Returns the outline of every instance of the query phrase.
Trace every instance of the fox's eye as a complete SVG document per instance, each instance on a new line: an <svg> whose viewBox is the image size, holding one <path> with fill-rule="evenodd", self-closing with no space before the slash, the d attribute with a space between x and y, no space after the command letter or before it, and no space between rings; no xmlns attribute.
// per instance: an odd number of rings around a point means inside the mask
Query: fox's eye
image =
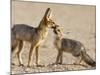
<svg viewBox="0 0 100 75"><path fill-rule="evenodd" d="M58 31L60 32L59 28Z"/></svg>

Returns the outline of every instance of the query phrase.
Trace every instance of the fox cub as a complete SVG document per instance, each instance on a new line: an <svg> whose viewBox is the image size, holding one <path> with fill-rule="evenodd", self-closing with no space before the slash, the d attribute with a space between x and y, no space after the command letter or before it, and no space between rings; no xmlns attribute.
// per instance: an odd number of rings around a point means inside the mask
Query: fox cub
<svg viewBox="0 0 100 75"><path fill-rule="evenodd" d="M79 60L78 58L78 65L83 59L84 62L93 67L97 66L96 65L96 62L87 54L84 46L81 42L74 40L66 38L62 38L62 34L63 34L59 26L57 26L54 28L55 38L54 44L55 46L58 51L58 56L57 54L56 62L54 63L58 64L62 64L62 60L63 52L70 53L75 57L80 58Z"/></svg>

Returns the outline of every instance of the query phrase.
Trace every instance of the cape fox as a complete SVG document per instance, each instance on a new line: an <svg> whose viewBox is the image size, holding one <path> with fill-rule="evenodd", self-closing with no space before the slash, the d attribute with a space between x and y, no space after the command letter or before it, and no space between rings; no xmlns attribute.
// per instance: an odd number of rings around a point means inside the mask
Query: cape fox
<svg viewBox="0 0 100 75"><path fill-rule="evenodd" d="M23 45L23 41L27 41L31 43L31 47L29 51L29 55L28 64L27 66L30 66L28 67L32 66L31 62L33 58L32 59L33 55L33 52L35 49L36 53L36 65L39 66L38 63L38 53L39 47L42 43L46 37L48 33L48 29L51 28L55 27L56 26L52 20L51 19L51 9L49 8L48 7L45 13L45 14L40 22L38 27L34 28L36 27L31 27L31 26L24 24L15 24L12 29L11 41L13 42L11 42L12 52L16 50L15 49L18 45L18 51L16 53L18 58L19 64L19 66L24 66L22 62L21 55L21 53Z"/></svg>
<svg viewBox="0 0 100 75"><path fill-rule="evenodd" d="M81 59L77 59L79 60L78 63L78 64L81 63L82 60L89 65L93 67L97 66L96 65L96 62L87 54L84 46L81 42L74 40L66 38L62 38L62 34L63 34L59 26L57 26L54 28L55 38L54 44L57 50L58 50L58 54L56 60L56 62L54 63L58 64L62 64L62 58L63 52L71 53L74 57L78 57Z"/></svg>

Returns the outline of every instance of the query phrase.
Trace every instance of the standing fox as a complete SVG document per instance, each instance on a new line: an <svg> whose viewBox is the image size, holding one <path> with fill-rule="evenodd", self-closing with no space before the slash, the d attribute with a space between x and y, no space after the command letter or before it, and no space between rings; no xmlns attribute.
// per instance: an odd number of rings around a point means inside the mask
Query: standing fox
<svg viewBox="0 0 100 75"><path fill-rule="evenodd" d="M24 66L22 62L21 55L21 53L23 45L23 41L27 41L31 43L31 47L29 53L28 65L26 66L30 67L31 65L31 63L33 55L33 52L35 49L36 53L36 66L40 66L38 64L38 53L39 47L46 37L48 32L49 27L50 28L54 28L55 26L54 22L51 20L51 10L52 9L48 8L47 9L44 16L40 22L39 26L35 28L27 25L25 24L17 24L13 26L12 31L11 39L12 43L11 44L12 48L12 52L14 52L15 49L18 45L18 51L16 53L18 58L19 64L20 66Z"/></svg>
<svg viewBox="0 0 100 75"><path fill-rule="evenodd" d="M62 32L60 28L59 29L59 25L57 28L57 25L54 29L54 32L56 35L55 39L54 44L58 51L58 53L57 58L55 63L58 64L62 64L62 58L63 52L71 53L74 57L78 57L81 58L77 60L79 60L78 63L78 64L81 63L82 60L88 64L89 65L93 67L97 66L96 65L96 62L87 54L85 48L82 43L81 43L78 41L66 38L62 38Z"/></svg>

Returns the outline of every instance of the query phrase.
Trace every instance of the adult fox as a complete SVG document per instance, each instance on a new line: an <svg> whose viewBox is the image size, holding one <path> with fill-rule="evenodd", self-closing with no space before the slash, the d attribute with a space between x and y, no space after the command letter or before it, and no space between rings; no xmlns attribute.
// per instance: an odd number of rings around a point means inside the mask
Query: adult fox
<svg viewBox="0 0 100 75"><path fill-rule="evenodd" d="M11 41L12 41L11 47L12 45L12 51L13 53L15 49L18 45L18 51L16 53L18 57L19 65L20 66L24 66L22 62L21 55L21 53L23 45L23 41L27 41L31 43L31 47L29 51L29 54L28 65L26 66L31 67L32 66L31 62L33 58L33 52L35 49L36 53L36 66L41 66L39 65L38 64L38 53L39 47L45 39L48 33L48 29L51 28L55 27L56 26L52 20L51 19L51 15L52 17L51 13L51 9L49 8L48 7L45 13L45 14L40 22L38 27L34 28L36 27L32 27L28 25L24 24L15 24L12 29L12 34L11 39L12 37Z"/></svg>

